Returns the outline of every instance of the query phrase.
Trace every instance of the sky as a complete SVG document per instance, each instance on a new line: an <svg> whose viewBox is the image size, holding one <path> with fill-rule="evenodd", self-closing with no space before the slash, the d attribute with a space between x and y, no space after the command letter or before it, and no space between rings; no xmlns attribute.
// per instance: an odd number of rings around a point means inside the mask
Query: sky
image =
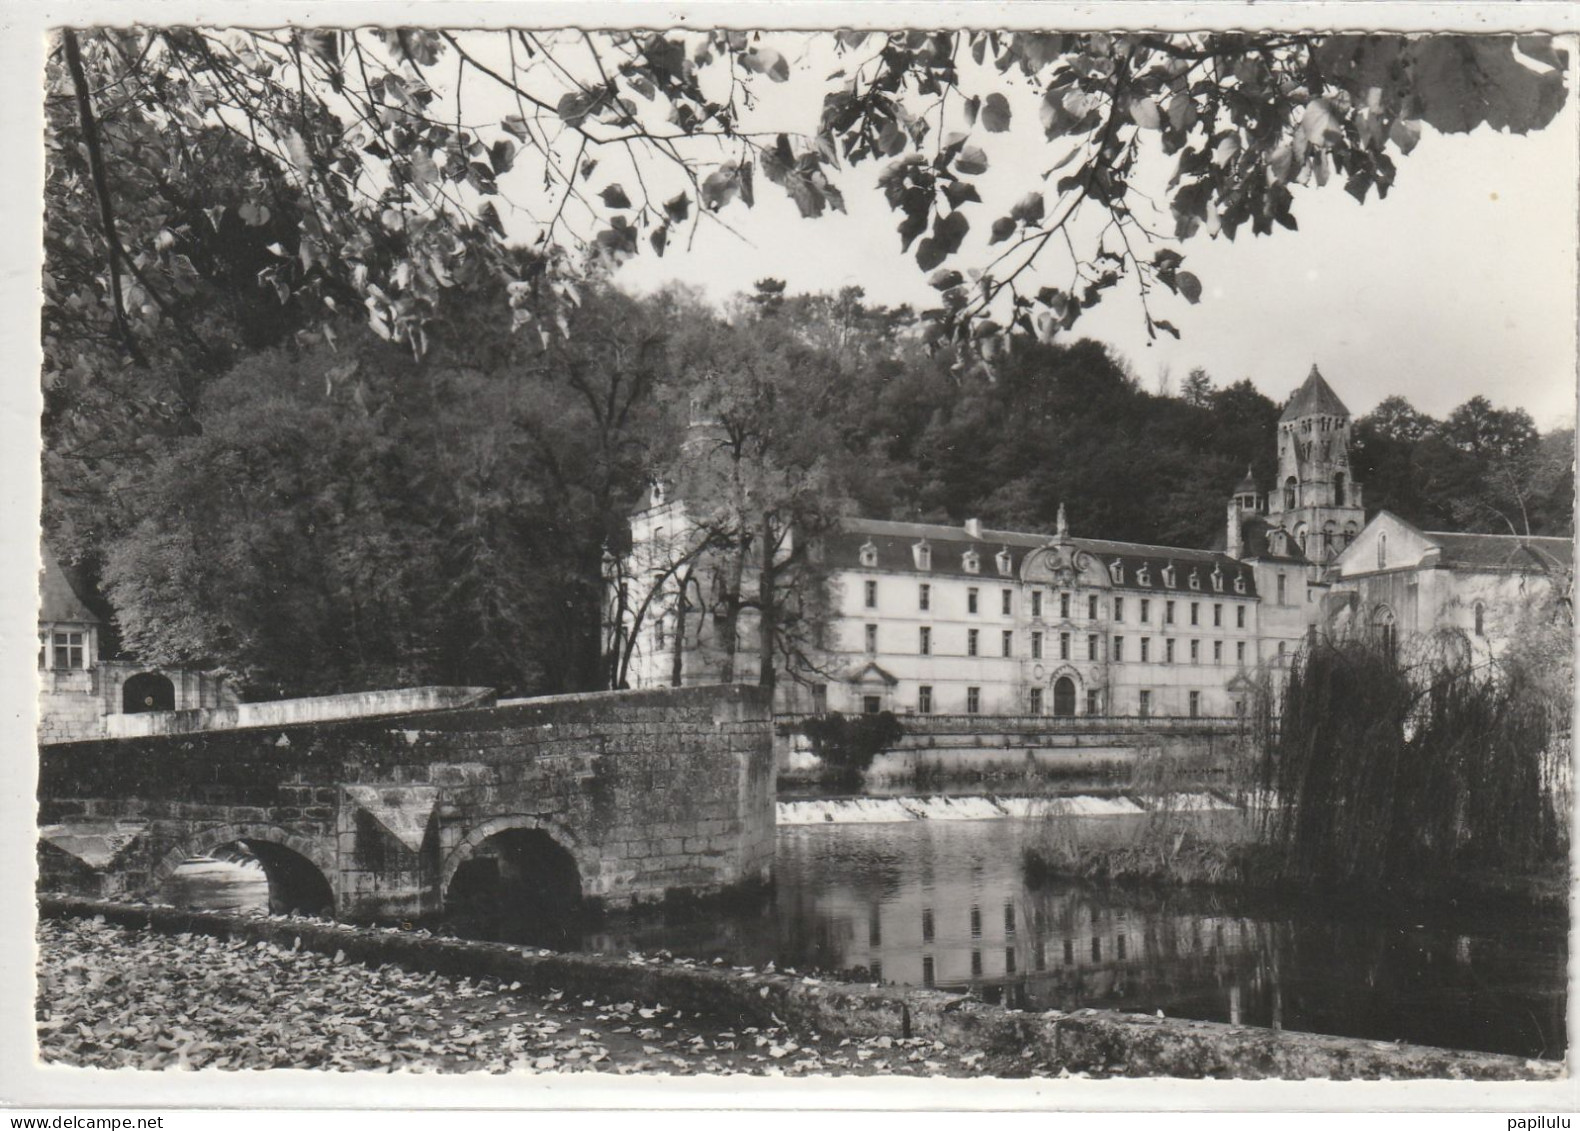
<svg viewBox="0 0 1580 1131"><path fill-rule="evenodd" d="M1442 135L1425 126L1417 149L1398 161L1398 178L1387 199L1357 203L1333 178L1325 188L1295 188L1299 231L1213 240L1203 234L1176 245L1204 285L1200 304L1154 292L1154 314L1175 323L1183 337L1149 344L1135 287L1118 286L1071 331L1107 342L1129 361L1148 389L1178 385L1198 365L1220 385L1248 377L1269 396L1282 400L1316 364L1354 414L1361 416L1387 395L1403 395L1420 410L1439 417L1478 394L1503 407L1524 407L1542 429L1574 423L1576 192L1580 171L1574 80L1565 109L1547 129L1520 137L1482 127L1469 135ZM645 253L622 268L617 280L637 291L676 281L702 287L719 301L769 275L786 280L792 293L861 285L874 303L932 305L935 295L911 259L901 254L895 216L871 184L880 165L849 169L841 182L849 212L804 221L774 188L760 187L755 210L734 206L725 213L737 234L702 224L690 249L674 244L662 259ZM991 159L965 252L983 252L982 234L1064 152L1058 143L1047 143L1030 113L1018 116L1004 135L972 134ZM818 111L817 97L788 95L770 114L784 128L810 129ZM1058 284L1068 269L1054 262L1046 280ZM1173 161L1152 162L1157 185ZM802 59L803 71L816 79L817 61Z"/></svg>

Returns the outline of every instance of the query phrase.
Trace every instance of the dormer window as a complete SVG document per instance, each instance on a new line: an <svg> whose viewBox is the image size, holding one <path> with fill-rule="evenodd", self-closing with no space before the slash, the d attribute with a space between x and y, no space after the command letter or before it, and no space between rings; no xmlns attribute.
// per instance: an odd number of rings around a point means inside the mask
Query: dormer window
<svg viewBox="0 0 1580 1131"><path fill-rule="evenodd" d="M1193 569L1189 576L1188 583L1191 590L1199 591L1201 587L1200 577L1198 571Z"/></svg>
<svg viewBox="0 0 1580 1131"><path fill-rule="evenodd" d="M975 549L969 549L962 556L962 566L965 572L969 574L977 574L980 570L980 556Z"/></svg>
<svg viewBox="0 0 1580 1131"><path fill-rule="evenodd" d="M1109 568L1111 579L1115 584L1122 584L1124 579L1124 570L1122 560L1116 560L1111 563Z"/></svg>
<svg viewBox="0 0 1580 1131"><path fill-rule="evenodd" d="M1214 569L1211 576L1214 592L1222 592L1223 588L1223 577L1220 566L1215 565Z"/></svg>
<svg viewBox="0 0 1580 1131"><path fill-rule="evenodd" d="M915 566L918 570L931 570L932 554L930 544L924 540L913 545L913 558Z"/></svg>
<svg viewBox="0 0 1580 1131"><path fill-rule="evenodd" d="M1136 584L1143 586L1150 586L1151 584L1149 564L1143 564L1138 571L1136 577Z"/></svg>
<svg viewBox="0 0 1580 1131"><path fill-rule="evenodd" d="M1177 588L1177 576L1175 566L1171 563L1163 568L1161 572L1164 585L1168 588Z"/></svg>
<svg viewBox="0 0 1580 1131"><path fill-rule="evenodd" d="M1002 549L996 556L996 563L998 571L1001 576L1010 576L1012 571L1013 562L1012 557L1007 547Z"/></svg>
<svg viewBox="0 0 1580 1131"><path fill-rule="evenodd" d="M665 495L664 486L660 483L654 483L651 492L652 505L657 506L664 504Z"/></svg>
<svg viewBox="0 0 1580 1131"><path fill-rule="evenodd" d="M859 557L861 566L867 568L875 568L878 563L878 551L876 545L869 540L860 548Z"/></svg>
<svg viewBox="0 0 1580 1131"><path fill-rule="evenodd" d="M1236 593L1243 594L1246 592L1246 583L1244 574L1243 573L1236 576L1234 583L1234 588Z"/></svg>

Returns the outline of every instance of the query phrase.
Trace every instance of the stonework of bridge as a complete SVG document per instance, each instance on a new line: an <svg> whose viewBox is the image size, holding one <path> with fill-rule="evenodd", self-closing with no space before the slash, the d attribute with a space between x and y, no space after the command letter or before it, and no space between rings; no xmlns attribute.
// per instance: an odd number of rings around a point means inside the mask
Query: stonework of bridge
<svg viewBox="0 0 1580 1131"><path fill-rule="evenodd" d="M40 887L47 890L155 898L182 862L244 848L262 863L276 910L326 911L348 919L408 919L442 912L465 877L485 900L501 879L540 889L549 882L573 884L576 895L617 906L683 893L705 895L769 880L774 852L774 779L768 699L756 687L732 685L554 697L482 707L52 744L40 750Z"/></svg>

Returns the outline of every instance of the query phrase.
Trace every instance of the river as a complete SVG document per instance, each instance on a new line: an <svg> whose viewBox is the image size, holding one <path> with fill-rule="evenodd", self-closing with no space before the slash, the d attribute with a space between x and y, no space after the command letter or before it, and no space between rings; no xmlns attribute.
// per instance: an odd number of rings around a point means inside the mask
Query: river
<svg viewBox="0 0 1580 1131"><path fill-rule="evenodd" d="M613 914L583 932L580 947L617 953L662 950L707 959L844 974L858 978L963 991L1030 1009L1112 1008L1172 1016L1559 1059L1566 1050L1567 924L1562 914L1512 914L1285 903L1194 891L1159 894L1095 889L1070 883L1027 884L1021 870L1021 846L1036 822L1017 818L780 826L774 896L759 906L643 921ZM205 865L207 871L182 876L167 897L178 903L241 907L266 903L267 884L255 868L239 873ZM473 924L468 933L508 938L515 932Z"/></svg>

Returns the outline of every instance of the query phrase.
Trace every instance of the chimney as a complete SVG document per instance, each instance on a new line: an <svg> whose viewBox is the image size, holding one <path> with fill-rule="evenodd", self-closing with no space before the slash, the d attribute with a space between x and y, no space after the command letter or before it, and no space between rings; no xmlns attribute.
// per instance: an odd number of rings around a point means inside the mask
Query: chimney
<svg viewBox="0 0 1580 1131"><path fill-rule="evenodd" d="M968 518L964 524L964 529L968 536L974 539L980 539L982 535L981 521L977 518Z"/></svg>
<svg viewBox="0 0 1580 1131"><path fill-rule="evenodd" d="M1056 536L1061 537L1068 537L1068 526L1064 503L1061 501L1058 506L1056 522Z"/></svg>
<svg viewBox="0 0 1580 1131"><path fill-rule="evenodd" d="M1229 557L1239 560L1243 554L1242 523L1243 518L1239 501L1235 499L1230 502L1227 509L1227 522L1226 553Z"/></svg>

